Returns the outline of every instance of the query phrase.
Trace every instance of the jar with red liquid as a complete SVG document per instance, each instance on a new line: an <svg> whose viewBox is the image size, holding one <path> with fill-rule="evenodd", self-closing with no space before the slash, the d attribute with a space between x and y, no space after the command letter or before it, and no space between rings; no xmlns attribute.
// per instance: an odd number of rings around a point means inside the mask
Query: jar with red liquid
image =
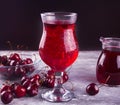
<svg viewBox="0 0 120 105"><path fill-rule="evenodd" d="M100 40L102 43L102 51L98 59L96 70L96 75L98 82L103 83L101 84L106 84L111 86L120 85L120 38L110 37L105 38L101 37Z"/></svg>

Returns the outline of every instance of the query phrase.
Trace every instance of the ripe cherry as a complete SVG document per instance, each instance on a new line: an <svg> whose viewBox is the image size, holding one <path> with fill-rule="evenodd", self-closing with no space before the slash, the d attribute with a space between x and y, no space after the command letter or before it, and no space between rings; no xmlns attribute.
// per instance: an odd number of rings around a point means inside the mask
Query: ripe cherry
<svg viewBox="0 0 120 105"><path fill-rule="evenodd" d="M18 98L22 97L26 95L26 90L23 86L19 85L17 85L14 91L17 98Z"/></svg>
<svg viewBox="0 0 120 105"><path fill-rule="evenodd" d="M20 84L16 82L14 83L12 83L11 86L11 92L12 92L14 97L16 97L15 91L16 87Z"/></svg>
<svg viewBox="0 0 120 105"><path fill-rule="evenodd" d="M30 79L26 79L22 84L22 85L26 90L30 85L31 87L31 83Z"/></svg>
<svg viewBox="0 0 120 105"><path fill-rule="evenodd" d="M27 94L32 97L37 95L38 93L38 88L36 84L34 84L30 86L27 88Z"/></svg>
<svg viewBox="0 0 120 105"><path fill-rule="evenodd" d="M49 77L54 79L55 77L55 72L52 70L48 70L46 74L45 75L46 78Z"/></svg>
<svg viewBox="0 0 120 105"><path fill-rule="evenodd" d="M33 62L31 58L26 58L26 63L29 64L33 63Z"/></svg>
<svg viewBox="0 0 120 105"><path fill-rule="evenodd" d="M21 84L23 84L23 82L29 79L26 75L24 77L23 75L20 81L21 81Z"/></svg>
<svg viewBox="0 0 120 105"><path fill-rule="evenodd" d="M16 60L17 61L21 60L20 56L18 55L20 54L14 53L12 55L11 53L9 59L12 60Z"/></svg>
<svg viewBox="0 0 120 105"><path fill-rule="evenodd" d="M26 65L27 64L26 59L25 61L24 59L20 61L20 65Z"/></svg>
<svg viewBox="0 0 120 105"><path fill-rule="evenodd" d="M9 91L3 91L1 94L1 101L5 104L6 104L10 103L13 99L13 94Z"/></svg>
<svg viewBox="0 0 120 105"><path fill-rule="evenodd" d="M25 75L26 73L26 71L21 67L16 67L14 72L17 77L20 77Z"/></svg>
<svg viewBox="0 0 120 105"><path fill-rule="evenodd" d="M32 77L38 80L40 80L40 75L38 74L36 74Z"/></svg>
<svg viewBox="0 0 120 105"><path fill-rule="evenodd" d="M33 77L30 79L30 80L32 84L36 84L39 88L40 85L39 80Z"/></svg>
<svg viewBox="0 0 120 105"><path fill-rule="evenodd" d="M8 64L9 62L9 66L14 66L19 65L19 61L13 60L9 60Z"/></svg>
<svg viewBox="0 0 120 105"><path fill-rule="evenodd" d="M55 72L52 70L48 70L47 74L50 75L54 75Z"/></svg>
<svg viewBox="0 0 120 105"><path fill-rule="evenodd" d="M65 72L64 73L62 79L63 77L63 83L67 82L69 78L68 74Z"/></svg>
<svg viewBox="0 0 120 105"><path fill-rule="evenodd" d="M8 85L3 85L0 92L2 93L3 91L7 91L11 92L11 87Z"/></svg>
<svg viewBox="0 0 120 105"><path fill-rule="evenodd" d="M90 95L95 95L99 92L99 88L98 87L95 83L93 83L89 84L86 88L86 92Z"/></svg>
<svg viewBox="0 0 120 105"><path fill-rule="evenodd" d="M47 77L43 80L42 85L43 86L50 88L53 88L54 87L55 79L48 76L49 77Z"/></svg>

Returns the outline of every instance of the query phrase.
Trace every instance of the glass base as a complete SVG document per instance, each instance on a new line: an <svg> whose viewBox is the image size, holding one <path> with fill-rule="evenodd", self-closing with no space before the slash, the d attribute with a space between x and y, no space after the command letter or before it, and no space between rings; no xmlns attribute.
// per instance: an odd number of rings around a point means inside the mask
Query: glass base
<svg viewBox="0 0 120 105"><path fill-rule="evenodd" d="M65 102L70 101L73 97L73 93L71 93L71 92L67 90L62 87L63 88L56 88L52 90L46 91L45 93L41 94L42 98L48 101L53 102Z"/></svg>

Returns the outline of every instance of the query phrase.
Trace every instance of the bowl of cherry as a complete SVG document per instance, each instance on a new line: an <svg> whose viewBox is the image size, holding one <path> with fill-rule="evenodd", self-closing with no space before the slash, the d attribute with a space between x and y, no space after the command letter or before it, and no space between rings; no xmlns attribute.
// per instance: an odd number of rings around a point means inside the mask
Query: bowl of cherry
<svg viewBox="0 0 120 105"><path fill-rule="evenodd" d="M8 54L0 55L0 75L5 78L11 80L9 79L14 79L19 78L25 75L29 75L37 69L39 65L40 60L36 59L36 55L34 54L14 53L10 53Z"/></svg>

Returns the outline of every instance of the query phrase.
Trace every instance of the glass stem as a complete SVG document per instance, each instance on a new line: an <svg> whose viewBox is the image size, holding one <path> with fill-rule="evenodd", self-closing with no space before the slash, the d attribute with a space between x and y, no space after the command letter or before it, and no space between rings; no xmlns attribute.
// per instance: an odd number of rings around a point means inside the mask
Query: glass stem
<svg viewBox="0 0 120 105"><path fill-rule="evenodd" d="M63 94L64 94L65 90L62 86L63 81L62 76L63 76L63 72L56 72L55 75L55 81L54 90L53 88L54 94L58 95L56 96L60 95L59 96Z"/></svg>
<svg viewBox="0 0 120 105"><path fill-rule="evenodd" d="M63 81L62 76L63 76L63 72L55 72L55 87L57 87L61 86Z"/></svg>

